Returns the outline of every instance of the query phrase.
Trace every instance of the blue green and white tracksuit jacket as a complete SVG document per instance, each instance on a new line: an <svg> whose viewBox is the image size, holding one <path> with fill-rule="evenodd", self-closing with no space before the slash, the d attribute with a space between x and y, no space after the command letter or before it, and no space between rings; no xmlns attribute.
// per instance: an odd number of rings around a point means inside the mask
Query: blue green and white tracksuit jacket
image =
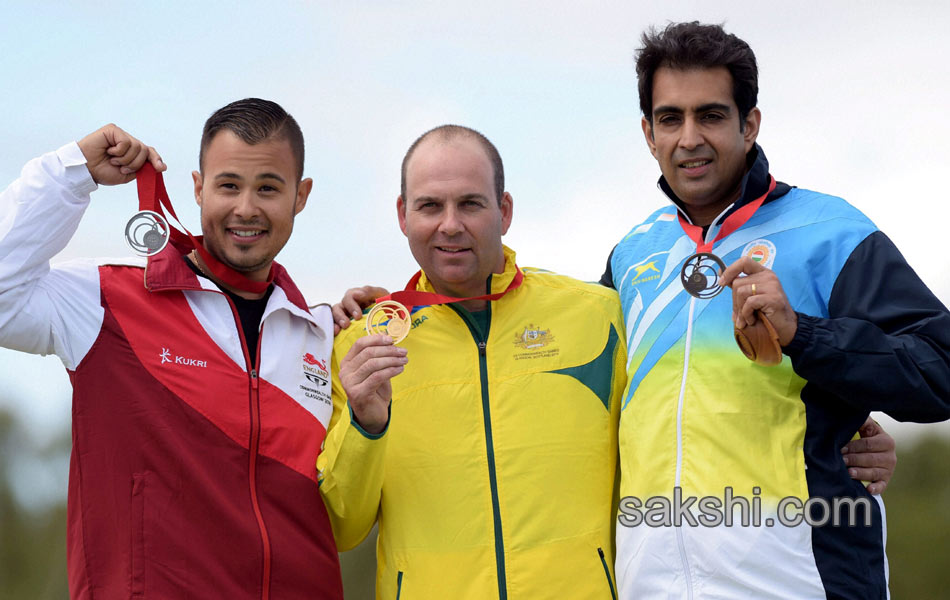
<svg viewBox="0 0 950 600"><path fill-rule="evenodd" d="M625 317L628 385L623 398L620 431L622 519L617 528L616 575L622 598L887 598L886 529L882 502L849 476L839 453L873 409L902 420L935 421L950 418L950 313L912 271L893 244L860 212L840 198L779 184L751 219L712 249L728 265L746 254L766 263L777 275L799 319L796 337L783 351L789 357L776 367L759 367L744 357L734 340L730 289L709 300L694 299L682 287L679 270L697 248L678 223L676 206L663 207L634 229L614 248L603 282L619 290ZM648 505L638 511L630 509L654 496L672 500L677 487L683 498L711 496L723 501L727 487L738 496L759 504L761 526L741 526L738 509L734 526L692 526L687 518L678 526L626 525L647 514ZM781 498L856 498L858 526L779 525L776 517ZM714 239L725 216L768 190L768 162L756 145L738 202L707 229L706 240ZM678 201L662 177L659 185L677 205ZM811 516L821 521L822 511L813 507ZM783 513L794 518L794 506Z"/></svg>

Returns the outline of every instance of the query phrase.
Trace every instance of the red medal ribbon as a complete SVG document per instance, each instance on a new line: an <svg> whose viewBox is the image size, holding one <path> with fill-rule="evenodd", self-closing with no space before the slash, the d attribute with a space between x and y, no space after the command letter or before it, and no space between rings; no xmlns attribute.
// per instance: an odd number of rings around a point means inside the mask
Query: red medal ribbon
<svg viewBox="0 0 950 600"><path fill-rule="evenodd" d="M765 194L742 207L726 218L715 239L709 242L703 242L702 227L688 223L683 217L682 212L678 212L679 221L686 234L697 243L697 253L707 253L711 251L715 243L732 233L748 221L763 203L767 197L776 187L776 180L770 174L770 184Z"/></svg>
<svg viewBox="0 0 950 600"><path fill-rule="evenodd" d="M168 221L169 214L181 228L182 232L169 224L170 240L178 247L182 247L187 250L194 249L201 257L206 266L216 278L229 286L246 292L258 294L265 292L273 280L274 274L271 268L266 281L253 281L240 272L222 263L214 257L204 248L202 236L193 236L178 219L165 188L162 175L156 171L150 163L146 162L139 170L136 175L139 200L139 210L150 210L161 215Z"/></svg>
<svg viewBox="0 0 950 600"><path fill-rule="evenodd" d="M470 300L486 300L491 301L498 300L509 292L519 287L523 281L523 272L515 265L516 274L504 291L498 293L464 298L447 296L441 294L415 290L416 286L423 272L419 271L410 279L403 291L398 291L377 299L376 302L381 302L387 300L393 300L402 304L410 311L414 306L446 304Z"/></svg>

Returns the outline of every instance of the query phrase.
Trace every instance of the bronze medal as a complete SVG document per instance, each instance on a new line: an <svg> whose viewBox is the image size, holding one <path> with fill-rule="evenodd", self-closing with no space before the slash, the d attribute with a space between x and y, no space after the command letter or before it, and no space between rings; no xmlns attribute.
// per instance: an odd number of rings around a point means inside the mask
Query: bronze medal
<svg viewBox="0 0 950 600"><path fill-rule="evenodd" d="M702 299L710 299L722 292L722 288L718 283L719 277L726 267L722 260L711 252L715 243L731 234L747 222L764 202L769 195L776 187L776 180L770 174L768 190L761 196L739 208L726 217L713 240L704 242L705 228L687 221L682 210L678 214L678 219L685 234L697 244L696 253L686 259L681 271L681 282L685 290L694 297Z"/></svg>
<svg viewBox="0 0 950 600"><path fill-rule="evenodd" d="M718 282L720 276L726 267L722 260L714 254L706 252L699 252L687 258L681 270L681 282L685 290L691 295L700 299L710 299L719 294L723 289Z"/></svg>

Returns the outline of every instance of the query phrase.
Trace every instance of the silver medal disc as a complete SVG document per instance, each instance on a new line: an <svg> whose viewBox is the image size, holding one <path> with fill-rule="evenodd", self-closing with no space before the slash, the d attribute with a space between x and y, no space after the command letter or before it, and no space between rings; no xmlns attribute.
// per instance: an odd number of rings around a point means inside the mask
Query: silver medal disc
<svg viewBox="0 0 950 600"><path fill-rule="evenodd" d="M125 234L126 242L135 253L144 256L152 256L162 251L168 243L170 236L169 224L163 216L153 211L143 210L132 216L126 225Z"/></svg>

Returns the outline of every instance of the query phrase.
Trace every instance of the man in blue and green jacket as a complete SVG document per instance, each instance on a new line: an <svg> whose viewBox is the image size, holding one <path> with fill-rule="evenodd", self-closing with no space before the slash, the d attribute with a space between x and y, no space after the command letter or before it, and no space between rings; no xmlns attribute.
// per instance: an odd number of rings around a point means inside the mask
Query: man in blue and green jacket
<svg viewBox="0 0 950 600"><path fill-rule="evenodd" d="M760 123L755 56L746 43L716 26L682 23L645 34L637 58L643 132L663 174L658 185L672 202L635 227L613 250L602 282L619 290L625 319L628 383L623 397L620 430L621 478L616 574L621 597L787 597L883 598L887 596L884 504L850 476L839 452L874 409L902 420L935 421L950 418L950 314L910 268L890 240L861 213L842 199L775 182L757 138ZM775 366L763 366L746 359L735 343L735 332L747 331L767 318L787 359ZM751 507L734 502L741 495Z"/></svg>

